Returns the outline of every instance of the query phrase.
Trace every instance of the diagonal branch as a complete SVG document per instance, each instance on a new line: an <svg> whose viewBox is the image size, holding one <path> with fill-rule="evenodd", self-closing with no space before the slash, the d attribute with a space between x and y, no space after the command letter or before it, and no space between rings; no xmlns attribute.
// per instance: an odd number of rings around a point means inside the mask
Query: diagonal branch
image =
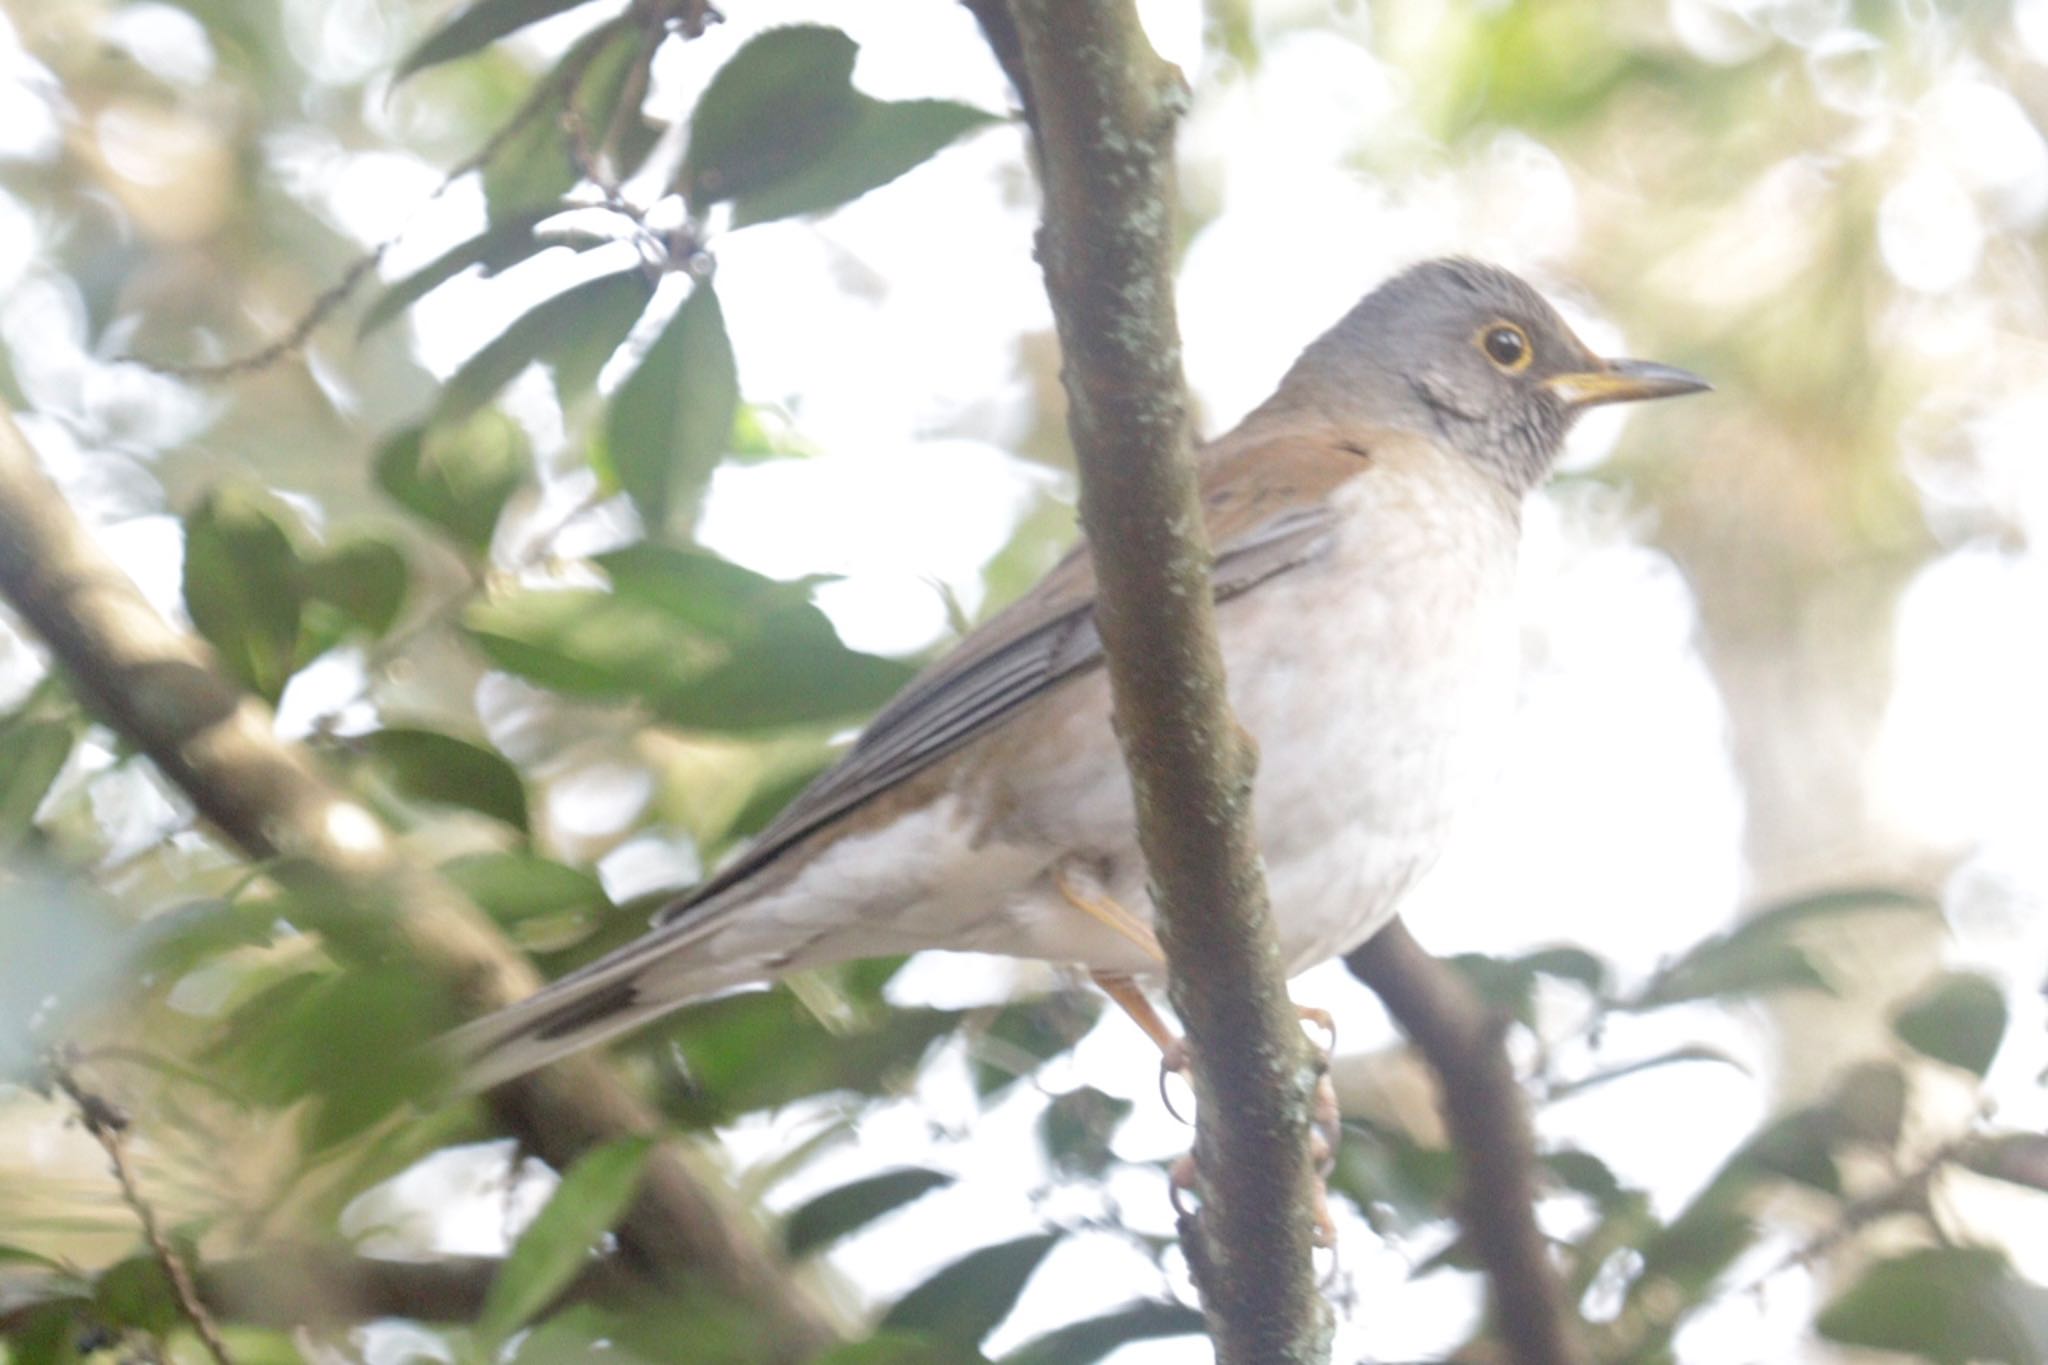
<svg viewBox="0 0 2048 1365"><path fill-rule="evenodd" d="M1423 950L1398 918L1345 959L1350 971L1372 988L1426 1059L1437 1078L1445 1118L1464 1173L1458 1213L1465 1234L1486 1270L1495 1326L1514 1365L1581 1365L1585 1358L1573 1342L1563 1290L1534 1217L1536 1162L1534 1138L1524 1099L1502 1044L1502 1025L1456 973Z"/></svg>
<svg viewBox="0 0 2048 1365"><path fill-rule="evenodd" d="M1191 1044L1200 1117L1196 1141L1202 1210L1186 1241L1220 1362L1303 1362L1327 1358L1331 1319L1316 1290L1311 1255L1313 1179L1307 1148L1311 1059L1287 996L1249 809L1255 749L1229 711L1214 616L1173 299L1173 130L1187 100L1182 76L1149 48L1131 0L1018 0L1011 6L1038 140L1045 204L1039 251L1064 353L1071 433L1082 476L1082 514L1098 572L1097 616L1170 974L1171 995Z"/></svg>
<svg viewBox="0 0 2048 1365"><path fill-rule="evenodd" d="M466 1014L510 1004L538 987L538 974L477 909L440 877L411 863L368 810L331 787L301 750L276 739L268 710L219 677L202 646L166 624L92 538L44 474L10 415L0 407L0 591L40 634L85 702L150 758L247 857L272 864L273 875L346 908L338 926L361 938L333 945L342 953L402 952L443 985ZM764 1323L779 1327L778 1359L801 1359L835 1335L735 1211L696 1181L672 1151L651 1162L638 1201L618 1231L623 1250L638 1271L655 1279L686 1271L760 1310ZM586 1057L501 1088L488 1097L510 1132L558 1167L592 1144L657 1129L659 1120L597 1062Z"/></svg>

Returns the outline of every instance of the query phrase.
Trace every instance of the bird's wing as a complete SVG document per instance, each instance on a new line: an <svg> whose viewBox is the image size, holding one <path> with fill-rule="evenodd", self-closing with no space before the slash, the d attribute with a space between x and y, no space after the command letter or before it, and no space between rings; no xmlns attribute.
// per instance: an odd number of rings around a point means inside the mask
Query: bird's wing
<svg viewBox="0 0 2048 1365"><path fill-rule="evenodd" d="M767 867L798 841L907 779L993 727L1058 684L1097 664L1103 655L1094 615L1096 580L1092 558L1084 544L1069 554L1032 591L970 633L956 648L919 675L876 717L844 758L795 798L740 857L656 917L658 924L672 923ZM1201 468L1205 520L1216 548L1212 575L1215 597L1220 602L1320 556L1327 549L1336 517L1326 494L1367 466L1367 448L1356 439L1339 441L1324 433L1262 438L1255 430L1238 432L1204 451Z"/></svg>

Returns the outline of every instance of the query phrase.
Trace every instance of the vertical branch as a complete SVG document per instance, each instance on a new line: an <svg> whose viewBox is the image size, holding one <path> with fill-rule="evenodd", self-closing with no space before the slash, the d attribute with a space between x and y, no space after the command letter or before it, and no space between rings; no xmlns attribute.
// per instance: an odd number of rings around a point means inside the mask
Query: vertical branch
<svg viewBox="0 0 2048 1365"><path fill-rule="evenodd" d="M1346 958L1346 965L1377 994L1426 1059L1437 1078L1444 1115L1462 1167L1459 1222L1487 1273L1494 1324L1514 1365L1579 1365L1585 1358L1573 1342L1563 1290L1534 1217L1536 1155L1533 1133L1522 1094L1502 1044L1501 1025L1453 971L1425 952L1398 918Z"/></svg>
<svg viewBox="0 0 2048 1365"><path fill-rule="evenodd" d="M1254 747L1227 708L1173 300L1173 134L1187 97L1181 74L1151 51L1130 0L1017 0L1011 7L1038 139L1045 201L1039 252L1063 348L1071 433L1082 476L1081 516L1092 545L1099 586L1096 610L1175 1002L1189 1037L1200 1116L1196 1141L1202 1209L1191 1254L1219 1361L1269 1364L1327 1358L1330 1315L1317 1294L1311 1256L1313 1178L1308 1153L1309 1054L1286 991L1250 814Z"/></svg>

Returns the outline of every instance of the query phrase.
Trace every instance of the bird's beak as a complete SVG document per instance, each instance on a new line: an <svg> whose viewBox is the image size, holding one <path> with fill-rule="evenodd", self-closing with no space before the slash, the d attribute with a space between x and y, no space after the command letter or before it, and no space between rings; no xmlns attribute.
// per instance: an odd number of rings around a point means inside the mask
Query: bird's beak
<svg viewBox="0 0 2048 1365"><path fill-rule="evenodd" d="M1661 398L1708 390L1712 387L1706 380L1684 369L1653 362L1629 359L1599 361L1596 368L1556 375L1542 381L1542 385L1572 408Z"/></svg>

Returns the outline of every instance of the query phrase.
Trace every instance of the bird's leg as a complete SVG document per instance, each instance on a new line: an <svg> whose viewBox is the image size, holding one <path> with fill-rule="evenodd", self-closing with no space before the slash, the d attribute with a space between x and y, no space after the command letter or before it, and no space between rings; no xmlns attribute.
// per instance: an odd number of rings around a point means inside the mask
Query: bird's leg
<svg viewBox="0 0 2048 1365"><path fill-rule="evenodd" d="M1333 1168L1341 1131L1341 1117L1329 1065L1336 1037L1334 1020L1326 1010L1297 1006L1302 1022L1322 1031L1323 1039L1316 1044L1317 1078L1311 1100L1309 1153L1317 1178L1314 1185L1315 1244L1324 1248L1335 1244L1335 1225L1328 1206L1326 1180ZM1092 981L1161 1049L1161 1097L1169 1111L1179 1115L1164 1087L1168 1075L1188 1073L1189 1057L1186 1041L1172 1030L1130 974L1097 970L1090 973ZM1060 869L1054 871L1054 884L1067 903L1130 940L1163 966L1165 954L1151 928L1099 889ZM1168 1174L1176 1211L1185 1214L1181 1197L1196 1186L1197 1170L1192 1152L1174 1162Z"/></svg>

